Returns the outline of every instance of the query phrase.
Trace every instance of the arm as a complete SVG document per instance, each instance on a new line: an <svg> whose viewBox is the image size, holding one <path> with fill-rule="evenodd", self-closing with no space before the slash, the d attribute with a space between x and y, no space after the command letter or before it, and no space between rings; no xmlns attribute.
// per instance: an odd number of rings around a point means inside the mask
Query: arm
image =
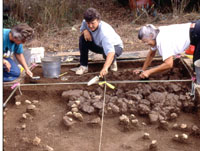
<svg viewBox="0 0 200 151"><path fill-rule="evenodd" d="M173 56L170 57L165 60L164 61L161 65L158 66L145 71L140 74L140 77L143 78L148 78L151 74L164 71L168 69L171 69L173 66Z"/></svg>
<svg viewBox="0 0 200 151"><path fill-rule="evenodd" d="M23 54L22 53L20 54L15 54L16 57L18 61L23 67L24 68L26 73L31 77L33 76L33 74L29 69Z"/></svg>
<svg viewBox="0 0 200 151"><path fill-rule="evenodd" d="M84 35L84 39L87 41L92 41L92 37L90 33L86 28L85 30L83 30L82 34Z"/></svg>
<svg viewBox="0 0 200 151"><path fill-rule="evenodd" d="M100 76L102 77L108 73L108 69L111 65L113 61L115 53L116 52L109 52L106 58L106 60L102 69L100 72Z"/></svg>
<svg viewBox="0 0 200 151"><path fill-rule="evenodd" d="M146 69L151 63L156 53L156 51L154 51L150 50L148 54L146 59L142 68L143 71L146 70Z"/></svg>
<svg viewBox="0 0 200 151"><path fill-rule="evenodd" d="M8 72L10 72L11 66L11 64L9 63L10 62L5 59L3 59L3 65L5 65L5 67L6 67Z"/></svg>
<svg viewBox="0 0 200 151"><path fill-rule="evenodd" d="M151 63L156 53L156 51L153 51L150 49L149 53L148 53L145 61L142 68L142 72L143 70L144 72ZM132 71L137 74L141 73L141 70L135 69L137 70Z"/></svg>

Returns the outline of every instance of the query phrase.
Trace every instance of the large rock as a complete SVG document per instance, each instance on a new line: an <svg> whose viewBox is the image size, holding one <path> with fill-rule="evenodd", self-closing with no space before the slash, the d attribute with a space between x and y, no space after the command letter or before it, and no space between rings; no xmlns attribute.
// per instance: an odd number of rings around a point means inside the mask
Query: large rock
<svg viewBox="0 0 200 151"><path fill-rule="evenodd" d="M83 90L71 90L67 91L64 91L62 94L62 98L69 100L73 98L75 99L79 97L83 94Z"/></svg>
<svg viewBox="0 0 200 151"><path fill-rule="evenodd" d="M158 122L159 117L159 113L157 112L152 111L149 115L149 117L150 123L154 124Z"/></svg>
<svg viewBox="0 0 200 151"><path fill-rule="evenodd" d="M166 93L156 92L154 92L148 96L148 100L153 104L158 103L165 102L166 97Z"/></svg>
<svg viewBox="0 0 200 151"><path fill-rule="evenodd" d="M87 103L83 103L81 107L81 110L85 112L90 114L94 113L95 110L94 107Z"/></svg>
<svg viewBox="0 0 200 151"><path fill-rule="evenodd" d="M144 104L139 104L138 106L138 110L139 114L144 115L148 115L150 113L150 109L149 106L148 106Z"/></svg>

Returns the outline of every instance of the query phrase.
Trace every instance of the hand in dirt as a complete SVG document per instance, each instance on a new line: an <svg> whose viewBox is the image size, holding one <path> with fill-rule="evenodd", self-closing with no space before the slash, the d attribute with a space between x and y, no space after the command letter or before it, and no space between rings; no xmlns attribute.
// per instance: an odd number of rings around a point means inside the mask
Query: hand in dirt
<svg viewBox="0 0 200 151"><path fill-rule="evenodd" d="M134 72L133 73L137 75L143 72L144 71L140 69L136 69L132 71Z"/></svg>
<svg viewBox="0 0 200 151"><path fill-rule="evenodd" d="M7 72L10 72L11 66L12 65L8 62L10 61L4 60L3 59L3 63L7 70Z"/></svg>
<svg viewBox="0 0 200 151"><path fill-rule="evenodd" d="M100 72L100 77L105 77L103 76L108 74L108 69L104 69L104 67Z"/></svg>
<svg viewBox="0 0 200 151"><path fill-rule="evenodd" d="M33 73L28 69L26 70L26 74L30 76L31 77L33 77Z"/></svg>
<svg viewBox="0 0 200 151"><path fill-rule="evenodd" d="M140 78L145 79L149 78L150 74L149 70L148 70L141 72L140 76L139 74Z"/></svg>
<svg viewBox="0 0 200 151"><path fill-rule="evenodd" d="M89 31L88 30L84 30L83 32L84 38L86 41L92 41L92 37Z"/></svg>

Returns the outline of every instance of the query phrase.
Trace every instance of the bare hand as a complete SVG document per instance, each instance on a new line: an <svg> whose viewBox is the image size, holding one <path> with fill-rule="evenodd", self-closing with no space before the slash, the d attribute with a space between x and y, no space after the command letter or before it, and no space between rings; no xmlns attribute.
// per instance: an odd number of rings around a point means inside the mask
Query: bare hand
<svg viewBox="0 0 200 151"><path fill-rule="evenodd" d="M33 77L33 73L28 69L24 72L27 72L25 73L31 77Z"/></svg>
<svg viewBox="0 0 200 151"><path fill-rule="evenodd" d="M86 41L92 41L92 37L89 31L88 30L84 30L83 32L84 38Z"/></svg>
<svg viewBox="0 0 200 151"><path fill-rule="evenodd" d="M140 75L139 74L140 78L144 79L149 77L150 75L150 74L149 70L145 70L147 71L143 71Z"/></svg>
<svg viewBox="0 0 200 151"><path fill-rule="evenodd" d="M10 72L11 66L12 65L8 62L10 61L4 60L3 59L3 63L7 69L7 72Z"/></svg>
<svg viewBox="0 0 200 151"><path fill-rule="evenodd" d="M103 68L100 72L100 77L102 77L108 74L108 69Z"/></svg>
<svg viewBox="0 0 200 151"><path fill-rule="evenodd" d="M134 72L133 73L137 75L143 72L143 70L141 69L136 69L132 71Z"/></svg>

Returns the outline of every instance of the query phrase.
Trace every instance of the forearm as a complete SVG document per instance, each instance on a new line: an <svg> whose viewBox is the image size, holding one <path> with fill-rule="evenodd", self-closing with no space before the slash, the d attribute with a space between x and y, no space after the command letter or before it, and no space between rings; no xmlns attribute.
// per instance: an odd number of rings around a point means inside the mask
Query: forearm
<svg viewBox="0 0 200 151"><path fill-rule="evenodd" d="M173 66L173 57L171 57L169 58L162 63L162 64L150 69L149 70L150 74L161 72L172 68Z"/></svg>
<svg viewBox="0 0 200 151"><path fill-rule="evenodd" d="M108 69L111 65L113 61L115 53L116 52L110 52L109 54L108 52L108 56L107 54L106 60L103 67L104 69Z"/></svg>
<svg viewBox="0 0 200 151"><path fill-rule="evenodd" d="M25 70L25 71L29 69L23 54L15 54L16 57L18 61L23 67Z"/></svg>
<svg viewBox="0 0 200 151"><path fill-rule="evenodd" d="M156 51L154 51L150 50L145 61L143 65L142 70L146 70L147 68L151 63L156 53Z"/></svg>

